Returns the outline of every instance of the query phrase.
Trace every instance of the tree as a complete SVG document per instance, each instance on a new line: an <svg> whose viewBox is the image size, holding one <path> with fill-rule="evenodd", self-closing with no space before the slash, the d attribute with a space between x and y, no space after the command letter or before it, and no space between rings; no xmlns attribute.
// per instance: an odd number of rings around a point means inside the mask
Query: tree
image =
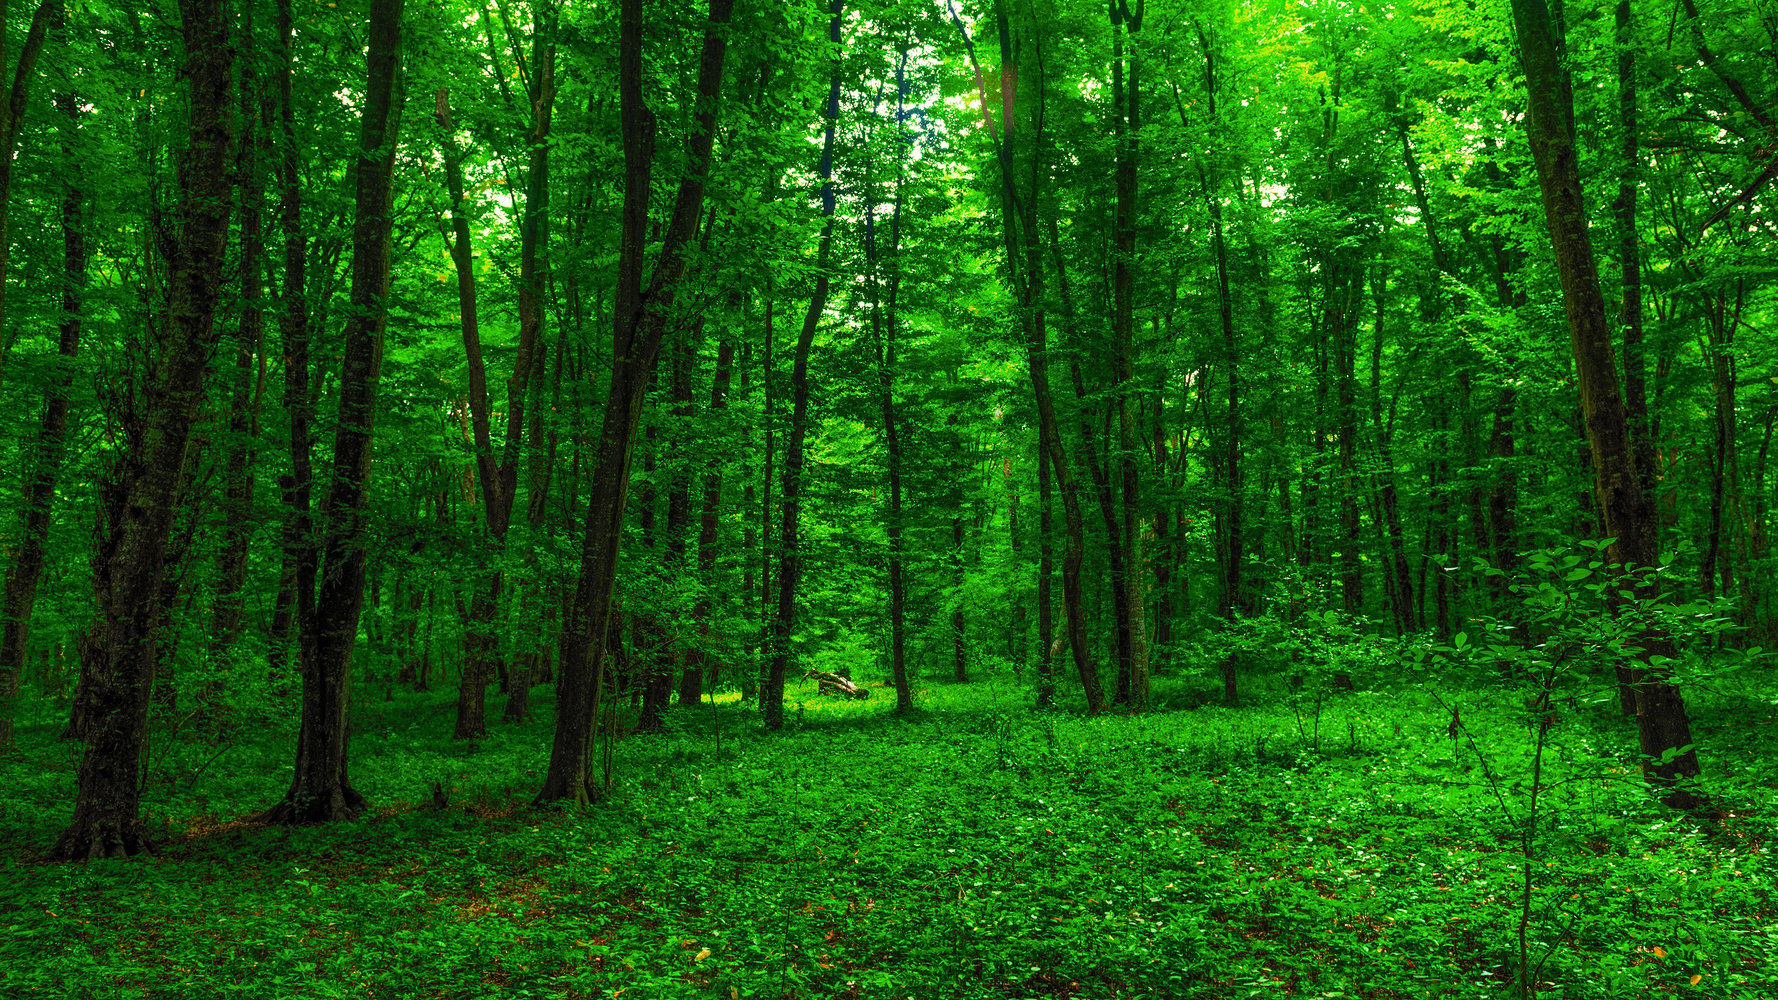
<svg viewBox="0 0 1778 1000"><path fill-rule="evenodd" d="M363 809L366 800L351 786L347 770L346 718L351 663L363 606L367 557L367 487L388 310L394 168L401 110L396 96L404 0L371 0L365 97L355 174L351 310L347 318L331 479L321 515L326 524L314 617L313 659L303 662L302 712L293 779L284 799L261 817L265 823L298 824L351 818Z"/></svg>
<svg viewBox="0 0 1778 1000"><path fill-rule="evenodd" d="M733 0L711 0L698 68L696 109L688 135L686 164L652 277L645 293L641 283L648 216L647 200L651 174L653 117L642 95L642 0L624 0L621 10L619 84L626 165L611 377L593 468L581 565L571 612L562 630L557 697L557 722L548 771L538 802L595 802L603 793L591 773L592 742L604 692L607 639L636 429L639 425L649 377L657 360L700 219L712 151Z"/></svg>
<svg viewBox="0 0 1778 1000"><path fill-rule="evenodd" d="M778 604L772 627L773 646L765 681L761 689L761 709L765 728L774 730L782 727L784 689L797 612L797 589L802 568L799 527L805 444L809 420L808 358L827 302L832 277L829 273L836 194L833 179L834 144L839 112L841 65L840 50L844 0L831 0L828 36L834 60L824 112L825 134L816 174L819 181L823 223L815 263L815 283L793 355L791 426L785 449L781 495L782 517L779 538Z"/></svg>
<svg viewBox="0 0 1778 1000"><path fill-rule="evenodd" d="M1594 490L1607 535L1613 539L1609 552L1612 564L1634 575L1639 596L1652 599L1655 585L1650 573L1660 562L1655 535L1655 515L1635 466L1627 414L1621 397L1608 317L1594 258L1584 204L1574 126L1573 93L1562 63L1560 33L1543 0L1513 0L1512 9L1527 89L1527 133L1537 171L1549 235L1561 281L1594 476ZM1668 790L1662 801L1675 808L1692 809L1701 803L1693 791L1677 783L1701 773L1683 700L1660 662L1673 654L1670 642L1651 627L1643 636L1644 653L1633 678L1640 749L1646 758L1645 773Z"/></svg>
<svg viewBox="0 0 1778 1000"><path fill-rule="evenodd" d="M215 322L232 201L229 167L233 153L233 49L227 45L228 19L223 0L181 0L179 11L188 85L187 142L178 174L178 224L167 279L168 338L154 376L143 387L124 450L119 453L103 487L104 518L92 564L99 607L82 645L81 682L86 695L85 747L79 767L73 819L50 853L53 858L72 860L134 855L151 848L140 822L138 772L144 745L158 648L155 634L168 540L185 476L192 427L205 394L205 368L221 334Z"/></svg>
<svg viewBox="0 0 1778 1000"><path fill-rule="evenodd" d="M63 460L73 373L70 366L80 344L87 265L83 188L76 148L81 110L78 95L66 89L56 95L55 103L62 120L59 126L67 178L60 202L63 255L61 299L57 351L61 363L49 386L39 424L34 460L25 480L21 542L0 594L0 752L10 746L12 738L12 702L16 700L28 644L28 633L39 582L46 564L48 537ZM59 17L56 27L65 30L65 18ZM4 268L4 250L0 250L0 269ZM3 218L0 214L0 238L4 235Z"/></svg>

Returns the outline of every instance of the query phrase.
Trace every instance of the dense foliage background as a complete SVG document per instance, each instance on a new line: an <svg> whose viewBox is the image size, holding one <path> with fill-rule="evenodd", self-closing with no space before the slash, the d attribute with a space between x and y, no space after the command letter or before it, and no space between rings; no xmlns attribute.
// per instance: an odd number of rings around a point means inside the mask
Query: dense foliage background
<svg viewBox="0 0 1778 1000"><path fill-rule="evenodd" d="M0 115L0 828L18 834L12 863L153 852L237 866L236 853L389 851L395 837L471 851L477 823L398 817L413 802L491 819L507 855L469 863L461 920L506 913L524 897L538 921L570 896L633 912L653 890L585 880L592 835L687 898L638 924L733 972L688 976L600 931L413 944L462 966L415 971L406 991L349 941L321 954L350 955L372 995L455 995L464 968L539 995L616 995L629 973L660 977L655 995L1231 996L1239 980L1318 989L1309 909L1367 947L1399 911L1428 943L1388 972L1344 956L1326 974L1367 995L1467 995L1479 983L1607 997L1694 988L1761 997L1772 984L1768 877L1762 881L1778 554L1772 548L1778 37L1766 6L1544 2L49 0L0 10L10 84ZM316 915L280 894L351 888L387 948L454 890L400 879L388 858L290 880L250 862L238 892L274 894L281 922ZM1591 879L1666 884L1706 856L1725 901L1558 903L1532 872L1557 867L1576 901ZM177 976L81 930L95 965L16 989L173 990ZM69 900L116 900L132 874L32 875L19 941L64 934L36 921ZM862 934L808 919L841 898L854 920L882 904L945 931L891 922L838 973L809 937ZM850 849L886 895L761 872L783 859ZM976 817L918 844L864 814L880 811ZM1473 923L1418 895L1503 879ZM1212 852L1185 868L1124 839L1185 836ZM230 982L263 986L267 940L234 947ZM616 817L515 813L518 804L617 800ZM245 831L378 815L358 835ZM574 862L549 885L521 871L542 855ZM1654 924L1688 915L1693 955ZM1426 874L1425 851L1481 851ZM743 845L733 821L777 816Z"/></svg>

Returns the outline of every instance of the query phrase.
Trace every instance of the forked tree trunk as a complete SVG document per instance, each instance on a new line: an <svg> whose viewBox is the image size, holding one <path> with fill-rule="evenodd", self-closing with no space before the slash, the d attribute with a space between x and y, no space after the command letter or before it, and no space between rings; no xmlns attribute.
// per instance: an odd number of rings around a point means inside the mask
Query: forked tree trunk
<svg viewBox="0 0 1778 1000"><path fill-rule="evenodd" d="M363 603L369 540L367 536L367 483L389 291L394 162L401 112L395 98L403 0L372 0L368 28L367 83L357 163L350 316L346 322L332 476L323 511L326 527L315 616L315 656L303 671L302 714L292 783L283 800L261 817L267 823L295 824L352 818L366 803L350 784L347 769L347 714L350 666Z"/></svg>
<svg viewBox="0 0 1778 1000"><path fill-rule="evenodd" d="M1071 471L1061 436L1049 375L1044 306L1044 272L1038 208L1046 98L1046 77L1041 34L1027 39L1037 68L1036 94L1030 150L1030 182L1024 198L1018 195L1012 138L1016 106L1015 72L1001 72L1001 102L1004 136L996 132L986 82L967 30L953 11L953 20L959 30L980 91L984 119L1001 171L1001 224L1009 282L1019 300L1019 314L1025 337L1026 359L1037 409L1040 446L1046 450L1063 502L1066 540L1062 571L1068 645L1082 684L1089 714L1101 713L1107 701L1086 640L1083 600L1084 522L1080 508L1079 487ZM997 5L995 11L1001 51L1007 58L1006 68L1013 68L1012 28L1004 7ZM1052 215L1051 240L1060 267L1059 241Z"/></svg>
<svg viewBox="0 0 1778 1000"><path fill-rule="evenodd" d="M1539 179L1551 242L1561 280L1595 480L1595 490L1606 533L1615 539L1608 552L1614 570L1634 572L1639 599L1653 600L1658 592L1650 574L1659 563L1654 510L1636 472L1629 436L1629 423L1619 390L1609 322L1594 259L1584 207L1575 137L1572 92L1560 58L1557 31L1544 0L1513 0L1512 9L1528 93L1527 133ZM1650 623L1642 635L1643 650L1634 681L1639 742L1648 779L1667 790L1662 800L1673 808L1694 809L1702 804L1700 797L1679 783L1700 773L1683 699L1658 657L1671 657L1674 649L1666 635Z"/></svg>
<svg viewBox="0 0 1778 1000"><path fill-rule="evenodd" d="M139 820L138 783L154 674L160 586L178 492L184 479L190 433L204 396L204 371L219 338L214 316L223 278L231 199L233 49L227 43L229 24L222 0L180 0L188 95L188 144L179 169L178 226L168 278L168 335L154 376L143 389L141 416L103 489L103 523L93 566L98 608L82 662L83 686L87 692L86 744L78 770L74 817L50 853L53 858L72 860L135 854L150 847Z"/></svg>

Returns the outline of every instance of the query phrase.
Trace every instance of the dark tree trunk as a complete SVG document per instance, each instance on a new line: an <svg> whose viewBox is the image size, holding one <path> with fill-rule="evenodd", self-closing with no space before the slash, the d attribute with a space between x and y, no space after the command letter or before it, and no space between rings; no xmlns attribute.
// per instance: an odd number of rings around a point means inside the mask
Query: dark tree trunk
<svg viewBox="0 0 1778 1000"><path fill-rule="evenodd" d="M715 586L715 576L720 552L721 463L713 453L705 462L702 484L702 498L698 544L698 570L703 595L693 609L700 639L708 638L711 603L708 595ZM707 674L713 695L716 679L713 661L700 649L689 655L681 678L679 700L682 705L696 705L701 702ZM726 329L718 344L716 369L713 377L709 408L713 415L726 411L735 351L734 341Z"/></svg>
<svg viewBox="0 0 1778 1000"><path fill-rule="evenodd" d="M815 285L795 349L792 373L792 420L785 451L782 491L782 516L779 543L778 603L772 631L773 639L769 669L760 695L764 726L771 731L782 727L784 690L796 617L796 594L802 567L799 530L805 440L808 422L809 389L807 376L808 356L829 296L833 220L836 198L832 175L841 83L839 51L844 0L831 0L828 36L836 53L824 112L826 127L818 173L824 222L817 254Z"/></svg>
<svg viewBox="0 0 1778 1000"><path fill-rule="evenodd" d="M1210 215L1212 252L1216 266L1218 309L1222 338L1222 357L1226 386L1226 433L1221 457L1223 486L1226 496L1219 549L1223 573L1220 615L1231 628L1246 609L1243 578L1246 553L1244 514L1244 473L1241 462L1242 426L1240 406L1241 378L1239 341L1234 320L1226 236L1223 222L1221 197L1207 170L1200 170L1200 189ZM1209 116L1213 122L1218 120L1218 84L1215 55L1200 21L1194 20L1194 26L1205 61L1204 85ZM1231 703L1238 699L1237 659L1231 652L1222 661L1224 700ZM1181 103L1180 119L1190 127L1185 109Z"/></svg>
<svg viewBox="0 0 1778 1000"><path fill-rule="evenodd" d="M470 377L468 402L486 535L480 555L480 572L466 620L466 657L460 683L454 739L473 739L486 734L486 689L497 675L505 678L509 699L506 716L518 720L528 715L529 670L517 659L509 668L501 656L497 618L506 583L498 566L514 512L530 382L546 349L542 341L549 224L549 144L555 89L554 4L540 5L534 25L528 75L531 116L525 209L522 216L519 286L519 345L511 375L507 379L506 424L502 442L496 452L486 368L480 343L474 261L461 164L445 90L437 92L435 115L443 133L441 144L451 205L451 253L457 276L460 322Z"/></svg>
<svg viewBox="0 0 1778 1000"><path fill-rule="evenodd" d="M347 711L350 667L363 603L369 540L367 536L367 485L389 291L394 162L401 115L396 92L403 0L372 0L368 25L367 83L355 177L351 311L346 323L332 474L322 513L326 526L314 623L314 657L303 670L302 716L292 783L283 800L262 816L267 823L296 824L353 818L366 802L351 786L347 772Z"/></svg>
<svg viewBox="0 0 1778 1000"><path fill-rule="evenodd" d="M711 0L698 71L698 109L687 142L687 160L652 280L645 295L641 287L653 142L653 117L642 98L643 3L639 0L622 0L619 59L620 108L626 159L612 373L591 483L581 565L575 598L563 627L558 665L557 721L549 768L537 802L587 802L603 796L603 785L594 783L592 747L603 699L608 630L636 427L640 422L649 374L655 365L700 216L713 143L732 0Z"/></svg>
<svg viewBox="0 0 1778 1000"><path fill-rule="evenodd" d="M488 520L501 528L493 537L502 548L515 509L519 467L523 457L527 407L534 383L540 376L547 350L543 328L550 275L548 251L550 236L550 143L557 86L555 73L557 5L552 2L535 5L529 72L531 123L526 181L526 204L522 221L519 288L519 346L512 373L507 380L507 425L500 469L500 516ZM508 666L505 721L514 722L529 718L529 692L535 676L528 658L520 656ZM542 490L536 490L530 501L541 512ZM490 588L490 601L497 599L497 578Z"/></svg>
<svg viewBox="0 0 1778 1000"><path fill-rule="evenodd" d="M1636 574L1639 597L1653 599L1656 592L1650 569L1659 565L1655 513L1637 475L1629 434L1629 421L1620 395L1609 321L1593 255L1583 201L1574 125L1572 92L1560 58L1557 29L1543 0L1513 0L1512 8L1528 93L1527 133L1539 179L1550 238L1562 284L1597 495L1606 533L1615 539L1608 553L1612 564ZM1669 639L1650 624L1641 639L1646 651L1635 669L1636 718L1648 779L1669 790L1662 800L1674 808L1691 809L1702 804L1695 792L1677 784L1700 773L1684 703L1668 672L1654 658L1674 653Z"/></svg>
<svg viewBox="0 0 1778 1000"><path fill-rule="evenodd" d="M953 681L963 683L968 681L968 663L966 633L967 627L966 617L963 608L965 578L963 553L964 543L964 520L959 514L951 518L952 537L948 559L951 570L956 603L949 617L952 643ZM962 498L958 496L957 511L963 508Z"/></svg>
<svg viewBox="0 0 1778 1000"><path fill-rule="evenodd" d="M478 299L470 221L466 207L461 152L458 148L446 89L437 90L434 117L441 130L440 144L450 205L451 229L449 247L456 277L460 332L465 346L469 382L468 405L476 474L490 536L502 506L500 469L493 449L485 367L480 340ZM500 582L493 565L498 556L489 537L478 550L477 580L471 584L481 589L472 598L465 623L464 650L453 739L473 739L485 735L485 690L495 674L499 648L493 622Z"/></svg>
<svg viewBox="0 0 1778 1000"><path fill-rule="evenodd" d="M1619 126L1622 175L1613 209L1618 228L1618 259L1621 287L1621 321L1623 325L1624 399L1638 483L1651 510L1654 506L1657 477L1654 444L1647 397L1647 368L1644 340L1644 314L1637 221L1637 200L1642 171L1639 144L1639 105L1632 0L1619 0L1615 10ZM1619 708L1626 717L1635 714L1635 694L1629 667L1618 667ZM1657 517L1655 549L1659 551L1659 523Z"/></svg>
<svg viewBox="0 0 1778 1000"><path fill-rule="evenodd" d="M82 682L88 694L84 753L79 766L73 819L52 850L51 857L74 860L135 854L149 847L138 816L138 780L154 676L159 594L178 493L184 479L190 433L204 396L204 371L219 338L214 319L223 274L231 198L233 48L227 43L229 20L221 0L180 0L188 95L188 144L179 169L178 225L168 277L168 336L153 378L143 388L141 415L103 488L103 520L93 566L98 609L83 655Z"/></svg>
<svg viewBox="0 0 1778 1000"><path fill-rule="evenodd" d="M1080 443L1080 454L1084 456L1106 533L1107 542L1106 555L1112 600L1114 628L1112 638L1118 665L1113 703L1122 704L1129 702L1133 657L1127 595L1128 575L1114 488L1109 466L1110 456L1101 454L1093 444L1092 410L1079 359L1081 351L1066 276L1058 255L1058 283L1062 291L1067 329L1076 349L1070 359L1070 373L1077 399ZM1105 413L1108 424L1111 414Z"/></svg>
<svg viewBox="0 0 1778 1000"><path fill-rule="evenodd" d="M23 524L13 562L6 573L0 620L0 751L6 750L12 742L13 711L29 645L29 625L46 556L46 547L63 460L70 391L73 379L72 361L78 349L82 328L82 305L86 286L87 258L83 204L84 194L75 147L81 103L76 94L65 92L56 95L55 104L60 112L65 183L60 204L63 251L61 314L58 320L58 362L47 393L23 497Z"/></svg>

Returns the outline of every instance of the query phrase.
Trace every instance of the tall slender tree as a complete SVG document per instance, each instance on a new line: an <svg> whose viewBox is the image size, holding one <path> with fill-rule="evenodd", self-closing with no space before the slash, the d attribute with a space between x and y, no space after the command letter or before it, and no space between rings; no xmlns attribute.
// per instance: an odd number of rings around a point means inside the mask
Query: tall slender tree
<svg viewBox="0 0 1778 1000"><path fill-rule="evenodd" d="M562 633L557 692L557 719L548 772L538 802L594 801L604 794L590 767L596 724L604 694L607 639L636 429L640 422L649 376L657 360L700 221L713 145L733 0L711 0L699 63L695 110L687 137L686 162L653 274L645 292L641 283L648 224L647 195L651 177L653 116L644 102L642 87L644 15L642 0L623 0L620 17L619 73L620 111L626 159L612 370L594 462L580 571L571 612Z"/></svg>
<svg viewBox="0 0 1778 1000"><path fill-rule="evenodd" d="M1611 545L1608 553L1614 567L1634 573L1639 595L1652 598L1657 586L1651 575L1659 563L1654 511L1635 468L1628 419L1620 391L1609 320L1594 257L1583 197L1575 130L1573 92L1561 55L1559 28L1544 0L1512 0L1512 11L1527 88L1527 135L1537 171L1547 225L1562 288L1594 477L1594 492ZM1644 773L1667 789L1663 801L1676 808L1696 808L1701 799L1680 781L1700 774L1683 698L1660 662L1673 656L1670 641L1651 624L1642 637L1644 651L1633 677L1640 748L1645 757Z"/></svg>
<svg viewBox="0 0 1778 1000"><path fill-rule="evenodd" d="M773 731L782 727L785 682L797 612L797 591L803 565L799 530L805 443L809 420L808 359L832 287L830 270L836 191L832 174L842 78L841 40L844 0L830 0L829 41L835 52L824 110L825 134L817 169L823 221L815 265L815 283L793 355L791 427L786 441L781 496L782 513L779 540L778 603L772 629L773 644L766 678L761 690L761 708L765 727Z"/></svg>
<svg viewBox="0 0 1778 1000"><path fill-rule="evenodd" d="M370 0L366 85L355 174L356 202L352 241L351 309L346 324L331 477L321 515L326 525L315 608L313 659L303 664L302 709L292 782L283 800L263 815L264 822L290 824L331 821L355 816L366 803L348 779L346 718L351 664L364 598L369 540L367 529L368 477L388 311L394 167L401 109L397 94L404 0Z"/></svg>

